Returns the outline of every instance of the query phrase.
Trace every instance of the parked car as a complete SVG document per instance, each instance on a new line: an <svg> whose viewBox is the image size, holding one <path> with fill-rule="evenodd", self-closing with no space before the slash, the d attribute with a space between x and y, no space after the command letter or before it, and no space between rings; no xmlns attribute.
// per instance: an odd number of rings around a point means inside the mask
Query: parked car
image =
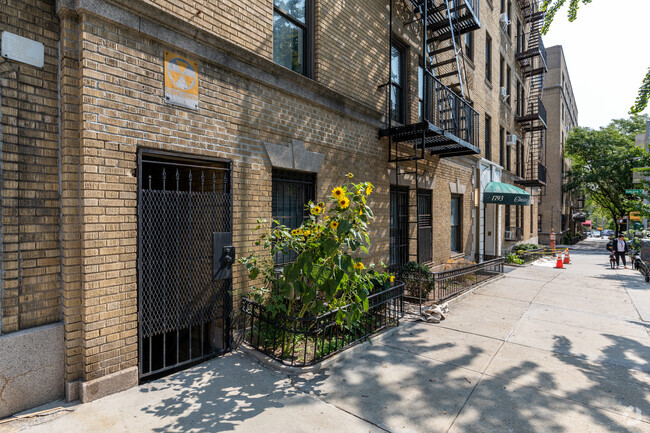
<svg viewBox="0 0 650 433"><path fill-rule="evenodd" d="M601 234L601 232L597 230L593 230L591 234L592 237L596 238L600 238Z"/></svg>
<svg viewBox="0 0 650 433"><path fill-rule="evenodd" d="M607 237L616 235L615 234L614 231L610 229L607 229L603 230L603 235Z"/></svg>

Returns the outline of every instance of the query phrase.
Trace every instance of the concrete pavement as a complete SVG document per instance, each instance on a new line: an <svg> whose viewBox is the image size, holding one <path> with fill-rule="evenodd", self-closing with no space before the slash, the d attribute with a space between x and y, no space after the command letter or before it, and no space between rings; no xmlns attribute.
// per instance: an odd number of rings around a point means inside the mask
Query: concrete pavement
<svg viewBox="0 0 650 433"><path fill-rule="evenodd" d="M480 288L452 303L450 316L438 325L410 321L338 356L323 369L293 376L271 369L240 351L157 381L83 405L71 405L64 411L36 419L0 424L0 433L21 431L33 433L108 432L382 432L650 432L650 287L636 270L610 270L603 241L590 240L571 250L572 264L559 271L543 264L510 269L505 277Z"/></svg>

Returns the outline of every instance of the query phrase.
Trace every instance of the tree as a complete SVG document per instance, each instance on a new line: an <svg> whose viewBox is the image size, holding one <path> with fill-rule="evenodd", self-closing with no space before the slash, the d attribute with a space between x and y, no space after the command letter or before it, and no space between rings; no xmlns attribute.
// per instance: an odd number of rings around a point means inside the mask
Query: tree
<svg viewBox="0 0 650 433"><path fill-rule="evenodd" d="M618 220L633 211L639 211L640 202L633 197L625 194L625 189L633 189L632 173L650 165L650 158L645 150L634 145L635 134L643 133L648 116L634 116L629 119L614 120L606 127L597 130L579 127L572 130L567 139L564 152L571 162L571 167L567 174L568 180L564 187L565 191L581 191L611 216L616 225L616 230L619 231Z"/></svg>
<svg viewBox="0 0 650 433"><path fill-rule="evenodd" d="M630 110L630 114L639 114L647 107L650 97L650 68L649 68L640 88L635 102ZM566 0L543 0L540 9L546 11L545 20L542 29L542 34L547 34L548 31L556 13L565 5ZM577 18L577 13L580 3L587 4L591 3L593 0L569 0L568 18L571 23Z"/></svg>

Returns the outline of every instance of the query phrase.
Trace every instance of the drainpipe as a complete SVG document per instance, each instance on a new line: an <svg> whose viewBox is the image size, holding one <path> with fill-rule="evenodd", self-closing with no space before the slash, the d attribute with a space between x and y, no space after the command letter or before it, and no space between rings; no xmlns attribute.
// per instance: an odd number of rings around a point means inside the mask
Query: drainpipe
<svg viewBox="0 0 650 433"><path fill-rule="evenodd" d="M60 291L60 321L64 321L64 309L63 304L64 300L63 293L63 232L62 228L63 220L62 189L62 121L61 98L61 41L58 41L58 48L57 81L58 129L58 186L59 208L59 225L58 229L59 245L59 269Z"/></svg>
<svg viewBox="0 0 650 433"><path fill-rule="evenodd" d="M3 160L3 147L2 124L2 88L0 84L0 215L3 215L4 204L2 192L4 191L4 183L2 162ZM4 262L3 257L0 257L0 336L3 332L3 308L4 286ZM3 221L0 216L0 255L3 255L2 244L3 246Z"/></svg>

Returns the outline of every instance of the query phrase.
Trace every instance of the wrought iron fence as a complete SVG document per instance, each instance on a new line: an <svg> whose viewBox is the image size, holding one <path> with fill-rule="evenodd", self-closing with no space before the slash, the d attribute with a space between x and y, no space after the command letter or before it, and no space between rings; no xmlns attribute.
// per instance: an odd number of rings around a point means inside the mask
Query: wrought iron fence
<svg viewBox="0 0 650 433"><path fill-rule="evenodd" d="M406 300L417 302L421 305L425 303L438 303L464 292L478 284L503 274L504 270L504 258L500 257L489 261L439 272L428 272L417 269L413 270L397 269L393 271L398 279L405 282L404 295Z"/></svg>
<svg viewBox="0 0 650 433"><path fill-rule="evenodd" d="M263 305L246 298L242 299L242 310L245 320L244 339L250 346L285 365L302 367L312 365L347 348L372 334L392 325L396 325L403 313L404 282L400 282L393 287L368 296L369 310L363 313L359 321L351 325L336 323L337 309L315 317L305 318L290 317L279 314L273 315Z"/></svg>

